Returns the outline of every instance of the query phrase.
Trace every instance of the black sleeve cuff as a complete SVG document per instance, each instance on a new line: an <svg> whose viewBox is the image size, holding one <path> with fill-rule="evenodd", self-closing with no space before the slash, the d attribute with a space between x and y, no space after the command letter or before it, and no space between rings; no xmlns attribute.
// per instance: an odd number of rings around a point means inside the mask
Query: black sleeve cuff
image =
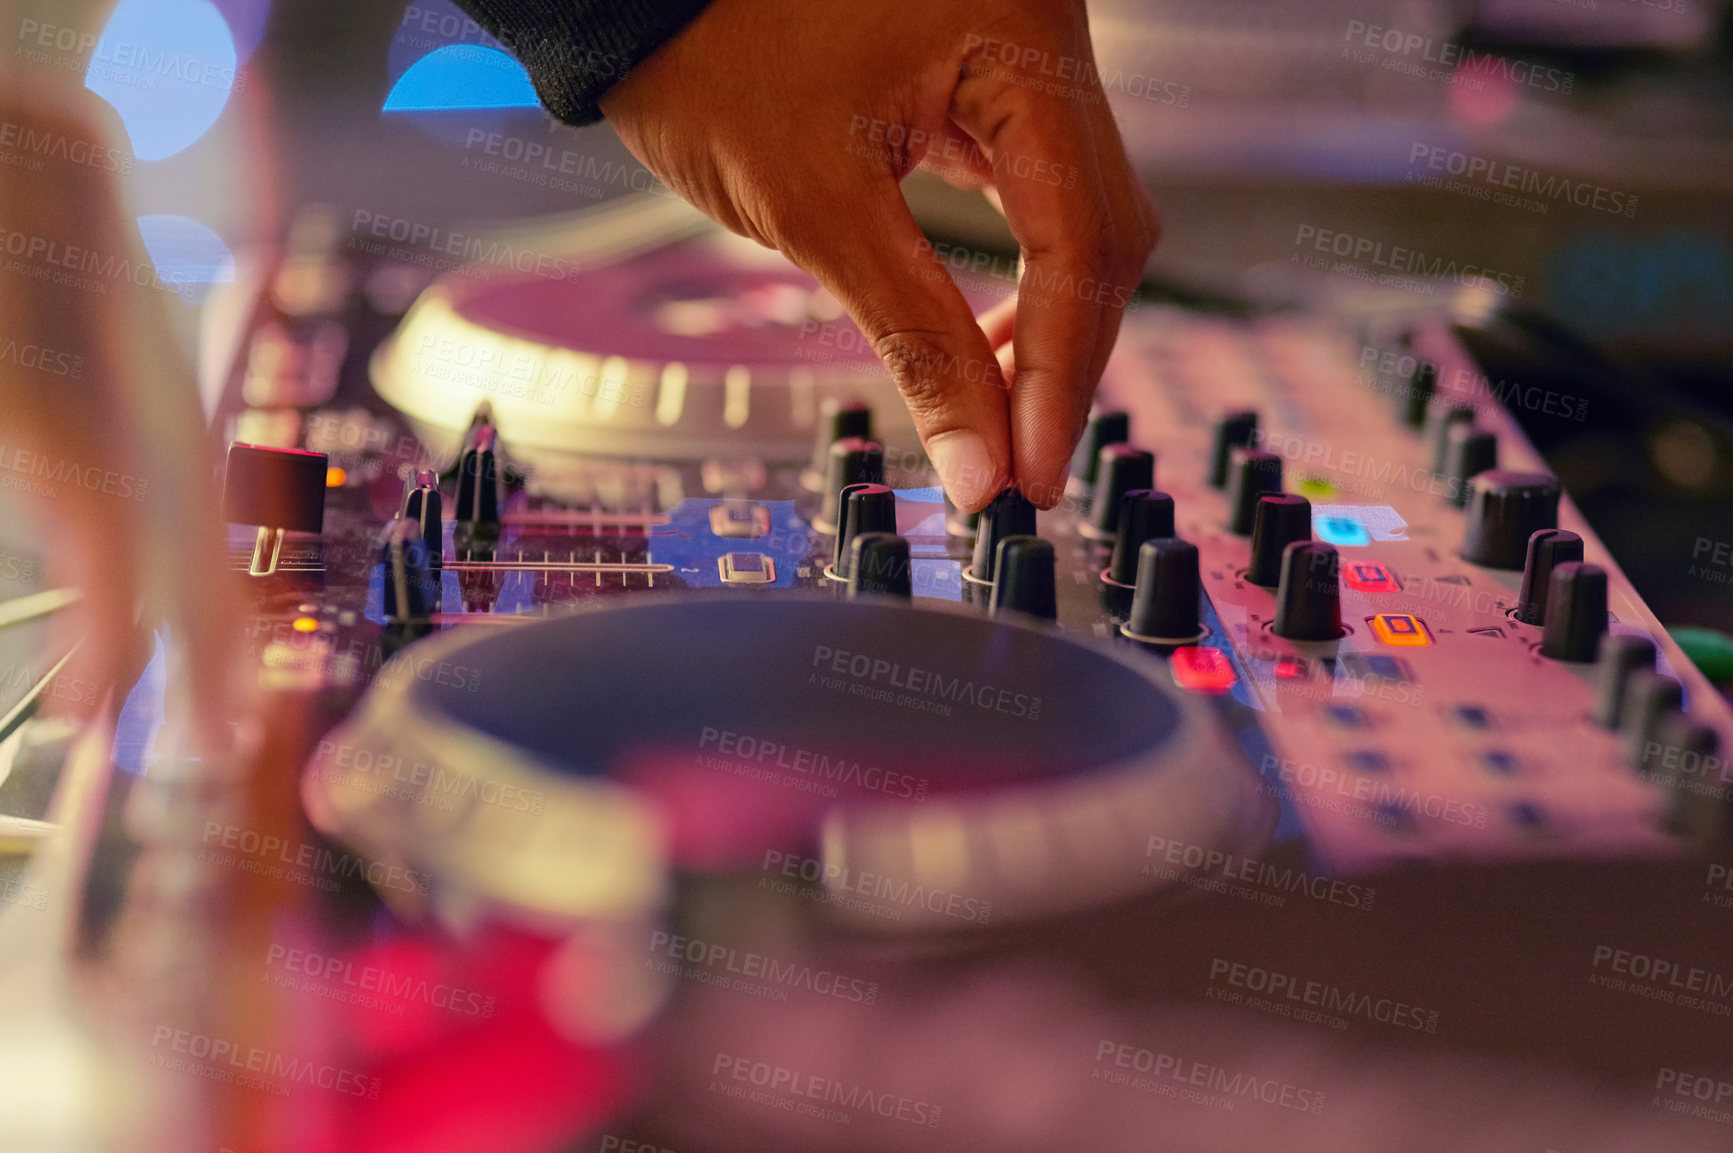
<svg viewBox="0 0 1733 1153"><path fill-rule="evenodd" d="M571 125L590 124L602 118L598 100L618 80L691 22L705 6L708 0L457 0L458 4L519 59L527 71L543 104L557 118Z"/></svg>

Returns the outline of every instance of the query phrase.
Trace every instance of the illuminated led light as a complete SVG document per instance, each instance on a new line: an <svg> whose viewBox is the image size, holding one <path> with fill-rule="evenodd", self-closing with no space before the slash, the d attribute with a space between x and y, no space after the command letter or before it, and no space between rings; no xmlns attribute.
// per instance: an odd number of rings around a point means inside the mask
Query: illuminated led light
<svg viewBox="0 0 1733 1153"><path fill-rule="evenodd" d="M346 483L347 477L346 470L340 467L331 467L327 469L326 480L326 488L340 488Z"/></svg>
<svg viewBox="0 0 1733 1153"><path fill-rule="evenodd" d="M607 358L601 363L599 384L591 408L592 414L599 418L609 417L615 414L627 392L629 365L625 358L616 356Z"/></svg>
<svg viewBox="0 0 1733 1153"><path fill-rule="evenodd" d="M724 375L724 406L723 417L725 425L730 428L742 428L746 423L750 413L751 381L749 370L743 366L737 365L729 368Z"/></svg>
<svg viewBox="0 0 1733 1153"><path fill-rule="evenodd" d="M1329 481L1322 478L1309 476L1301 478L1298 484L1299 493L1310 498L1325 498L1336 495L1338 489Z"/></svg>
<svg viewBox="0 0 1733 1153"><path fill-rule="evenodd" d="M661 376L657 403L654 414L658 423L665 427L677 423L682 413L689 376L687 367L682 362L670 362L664 367Z"/></svg>
<svg viewBox="0 0 1733 1153"><path fill-rule="evenodd" d="M1360 563L1343 564L1342 569L1343 580L1349 588L1362 592L1375 593L1395 592L1397 587L1391 573L1381 564L1372 562Z"/></svg>
<svg viewBox="0 0 1733 1153"><path fill-rule="evenodd" d="M1425 626L1419 618L1406 614L1379 614L1371 618L1371 629L1382 643L1389 646L1410 647L1430 646L1431 641Z"/></svg>
<svg viewBox="0 0 1733 1153"><path fill-rule="evenodd" d="M233 36L221 13L207 0L122 0L104 29L86 71L84 86L113 105L127 132L134 156L143 161L159 161L182 151L204 136L224 111L236 79L237 53Z"/></svg>
<svg viewBox="0 0 1733 1153"><path fill-rule="evenodd" d="M1303 667L1293 661L1283 660L1276 663L1274 667L1274 673L1278 678L1289 679L1301 676L1303 672Z"/></svg>
<svg viewBox="0 0 1733 1153"><path fill-rule="evenodd" d="M383 107L383 112L414 112L541 107L528 74L514 58L502 51L477 45L452 45L435 50L408 68L392 87Z"/></svg>
<svg viewBox="0 0 1733 1153"><path fill-rule="evenodd" d="M1238 679L1231 662L1221 650L1213 647L1187 646L1175 649L1169 661L1174 680L1181 689L1194 694L1217 695L1226 693Z"/></svg>
<svg viewBox="0 0 1733 1153"><path fill-rule="evenodd" d="M1314 520L1314 532L1318 539L1335 546L1364 546L1370 543L1370 536L1364 523L1352 517L1340 515L1317 516Z"/></svg>
<svg viewBox="0 0 1733 1153"><path fill-rule="evenodd" d="M296 631L302 633L312 633L318 631L319 623L314 617L302 616L294 620L291 627Z"/></svg>

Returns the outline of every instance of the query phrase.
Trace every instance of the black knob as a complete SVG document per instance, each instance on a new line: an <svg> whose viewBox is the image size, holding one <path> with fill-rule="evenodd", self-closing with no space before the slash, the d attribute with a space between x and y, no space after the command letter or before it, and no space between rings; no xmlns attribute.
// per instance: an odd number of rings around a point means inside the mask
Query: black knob
<svg viewBox="0 0 1733 1153"><path fill-rule="evenodd" d="M1099 455L1101 448L1129 441L1130 416L1124 411L1101 412L1092 417L1072 458L1070 473L1092 492L1097 479Z"/></svg>
<svg viewBox="0 0 1733 1153"><path fill-rule="evenodd" d="M1200 615L1201 585L1199 551L1193 543L1170 537L1149 539L1140 547L1135 591L1127 622L1121 631L1134 639L1161 644L1182 645L1195 641L1201 632Z"/></svg>
<svg viewBox="0 0 1733 1153"><path fill-rule="evenodd" d="M1408 380L1400 398L1400 410L1403 423L1411 428L1419 429L1424 426L1430 402L1436 390L1438 370L1436 365L1425 361L1420 361Z"/></svg>
<svg viewBox="0 0 1733 1153"><path fill-rule="evenodd" d="M1121 503L1126 492L1154 489L1155 461L1153 454L1122 443L1105 446L1099 453L1095 484L1089 507L1091 521L1082 527L1085 535L1104 540L1111 540L1117 531Z"/></svg>
<svg viewBox="0 0 1733 1153"><path fill-rule="evenodd" d="M1715 730L1676 712L1662 717L1653 740L1646 746L1644 772L1666 792L1661 825L1669 832L1701 845L1712 846L1724 840L1733 817L1733 810L1720 779L1719 735Z"/></svg>
<svg viewBox="0 0 1733 1153"><path fill-rule="evenodd" d="M843 438L830 445L822 491L824 500L812 525L822 533L833 534L839 531L842 512L841 493L847 487L858 484L884 484L883 449L879 444L860 438Z"/></svg>
<svg viewBox="0 0 1733 1153"><path fill-rule="evenodd" d="M430 565L435 569L441 568L443 549L442 501L437 485L437 475L431 470L415 470L407 480L399 515L416 525L428 547Z"/></svg>
<svg viewBox="0 0 1733 1153"><path fill-rule="evenodd" d="M225 520L232 523L252 525L257 531L249 573L255 577L276 574L286 532L321 533L329 458L324 454L235 442L228 447L223 498Z"/></svg>
<svg viewBox="0 0 1733 1153"><path fill-rule="evenodd" d="M1677 680L1652 671L1638 670L1629 676L1619 727L1625 735L1627 763L1634 768L1642 769L1649 744L1653 743L1662 717L1681 711L1683 704L1683 689Z"/></svg>
<svg viewBox="0 0 1733 1153"><path fill-rule="evenodd" d="M1444 472L1446 483L1446 498L1454 507L1465 508L1469 498L1468 482L1475 476L1497 468L1498 459L1498 441L1495 433L1469 424L1458 424L1450 427L1447 433L1446 464Z"/></svg>
<svg viewBox="0 0 1733 1153"><path fill-rule="evenodd" d="M1237 410L1224 415L1215 424L1210 469L1207 479L1210 486L1219 489L1226 487L1230 475L1231 453L1234 448L1250 447L1256 442L1258 428L1258 414L1251 410Z"/></svg>
<svg viewBox="0 0 1733 1153"><path fill-rule="evenodd" d="M1111 559L1106 579L1128 587L1135 584L1141 546L1149 539L1174 537L1175 533L1175 508L1173 498L1168 494L1151 490L1135 490L1122 497Z"/></svg>
<svg viewBox="0 0 1733 1153"><path fill-rule="evenodd" d="M872 533L888 533L894 535L897 530L895 493L884 484L858 484L849 486L841 492L843 515L842 527L837 536L833 560L836 575L845 580L849 578L851 558L850 548L856 536Z"/></svg>
<svg viewBox="0 0 1733 1153"><path fill-rule="evenodd" d="M1312 539L1311 504L1305 497L1281 493L1267 493L1260 496L1256 507L1251 543L1251 557L1246 578L1250 583L1265 587L1279 586L1285 550L1289 544Z"/></svg>
<svg viewBox="0 0 1733 1153"><path fill-rule="evenodd" d="M496 428L488 423L478 423L471 428L467 443L459 458L454 521L467 540L489 540L498 538L500 526L500 483Z"/></svg>
<svg viewBox="0 0 1733 1153"><path fill-rule="evenodd" d="M1542 625L1545 621L1552 573L1558 565L1568 562L1582 562L1584 554L1582 538L1575 533L1560 529L1546 529L1530 534L1516 619L1532 625Z"/></svg>
<svg viewBox="0 0 1733 1153"><path fill-rule="evenodd" d="M1036 509L1017 489L1007 489L992 500L980 513L970 573L975 579L991 583L994 579L998 544L1008 536L1034 535L1036 531Z"/></svg>
<svg viewBox="0 0 1733 1153"><path fill-rule="evenodd" d="M832 445L839 440L848 439L872 440L872 412L869 406L859 401L830 398L822 402L809 469L816 485L826 476Z"/></svg>
<svg viewBox="0 0 1733 1153"><path fill-rule="evenodd" d="M1550 577L1541 654L1553 659L1575 662L1591 662L1595 660L1602 636L1606 633L1608 622L1608 584L1606 571L1598 566L1575 561L1557 564Z"/></svg>
<svg viewBox="0 0 1733 1153"><path fill-rule="evenodd" d="M1302 541L1289 544L1284 551L1277 594L1277 608L1273 629L1278 636L1301 641L1326 641L1338 639L1344 632L1340 616L1339 559L1335 547L1323 542Z"/></svg>
<svg viewBox="0 0 1733 1153"><path fill-rule="evenodd" d="M1003 538L998 547L995 569L996 575L990 600L991 614L1014 611L1051 620L1057 617L1055 576L1056 560L1053 546L1039 537L1028 535L1014 535Z"/></svg>
<svg viewBox="0 0 1733 1153"><path fill-rule="evenodd" d="M1620 725L1630 680L1636 672L1654 673L1657 648L1653 639L1645 635L1617 634L1604 639L1598 661L1599 689L1595 721L1604 728L1615 729Z"/></svg>
<svg viewBox="0 0 1733 1153"><path fill-rule="evenodd" d="M384 531L381 548L381 562L383 566L383 613L388 621L395 624L425 622L438 610L440 603L440 575L434 572L429 560L429 548L420 526L406 517L393 518Z"/></svg>
<svg viewBox="0 0 1733 1153"><path fill-rule="evenodd" d="M1432 453L1431 472L1436 476L1442 477L1446 475L1449 461L1450 437L1453 429L1461 425L1472 425L1476 417L1475 409L1466 405L1451 405L1433 410L1428 434Z"/></svg>
<svg viewBox="0 0 1733 1153"><path fill-rule="evenodd" d="M1515 571L1524 567L1528 540L1536 531L1557 527L1557 508L1561 490L1558 481L1550 475L1491 469L1468 481L1469 497L1462 555L1466 560L1484 567Z"/></svg>
<svg viewBox="0 0 1733 1153"><path fill-rule="evenodd" d="M892 533L877 532L857 535L852 541L849 559L848 596L852 598L864 594L886 595L908 598L912 595L910 548L905 539Z"/></svg>
<svg viewBox="0 0 1733 1153"><path fill-rule="evenodd" d="M1280 456L1260 450L1237 448L1232 450L1227 495L1230 509L1229 532L1246 537L1254 528L1257 502L1264 493L1279 493L1282 488L1282 461Z"/></svg>
<svg viewBox="0 0 1733 1153"><path fill-rule="evenodd" d="M225 519L232 523L307 533L321 533L327 484L328 458L325 454L234 442L228 448L224 487Z"/></svg>

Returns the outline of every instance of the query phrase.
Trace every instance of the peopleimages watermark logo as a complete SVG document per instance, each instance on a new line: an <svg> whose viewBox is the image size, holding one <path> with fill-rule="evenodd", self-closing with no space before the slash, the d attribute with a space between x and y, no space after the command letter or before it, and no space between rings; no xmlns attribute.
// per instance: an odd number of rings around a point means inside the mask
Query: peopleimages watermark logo
<svg viewBox="0 0 1733 1153"><path fill-rule="evenodd" d="M1137 72L1118 69L1102 74L1092 59L1054 53L1041 47L1022 45L970 32L965 39L964 78L995 78L1051 95L1097 104L1102 102L1104 92L1121 92L1133 98L1176 107L1188 107L1192 94L1192 87Z"/></svg>
<svg viewBox="0 0 1733 1153"><path fill-rule="evenodd" d="M406 1003L413 1002L467 1017L486 1019L494 1017L496 998L424 977L397 972L377 965L358 964L351 959L273 944L268 948L266 980L279 987L366 1008L382 1009L398 1017L404 1014Z"/></svg>
<svg viewBox="0 0 1733 1153"><path fill-rule="evenodd" d="M1362 910L1370 910L1376 893L1372 887L1309 873L1303 868L1279 865L1173 839L1153 835L1148 838L1143 874L1280 907L1285 904L1285 895L1298 894L1319 901Z"/></svg>
<svg viewBox="0 0 1733 1153"><path fill-rule="evenodd" d="M1575 77L1571 72L1532 62L1477 51L1454 42L1396 28L1348 20L1342 55L1359 63L1372 63L1389 70L1439 81L1469 89L1484 89L1486 80L1492 78L1516 85L1568 96L1574 89Z"/></svg>
<svg viewBox="0 0 1733 1153"><path fill-rule="evenodd" d="M780 1002L787 1002L790 990L871 1006L878 998L879 984L798 961L784 961L767 954L657 930L651 933L645 967L662 974Z"/></svg>
<svg viewBox="0 0 1733 1153"><path fill-rule="evenodd" d="M836 755L706 725L700 730L699 750L714 750L714 755L700 754L700 765L779 784L791 784L828 797L838 796L838 784L901 799L922 799L928 794L929 780L868 764L840 753ZM792 780L776 770L787 770L798 775Z"/></svg>
<svg viewBox="0 0 1733 1153"><path fill-rule="evenodd" d="M71 459L0 444L0 487L13 488L51 498L58 496L63 485L124 500L144 501L149 487L148 480L96 464L87 465Z"/></svg>
<svg viewBox="0 0 1733 1153"><path fill-rule="evenodd" d="M377 1101L381 1086L381 1079L309 1059L291 1058L277 1051L256 1046L247 1046L232 1040L163 1025L155 1029L149 1063L176 1072L187 1072L213 1080L261 1090L279 1096L288 1096L295 1083Z"/></svg>
<svg viewBox="0 0 1733 1153"><path fill-rule="evenodd" d="M820 644L815 646L807 682L860 698L894 704L947 717L952 715L954 707L971 707L1029 721L1039 720L1044 698L960 676L946 674L867 654L843 650Z"/></svg>
<svg viewBox="0 0 1733 1153"><path fill-rule="evenodd" d="M1186 1101L1231 1113L1242 1099L1316 1115L1322 1113L1325 1093L1277 1079L1233 1070L1209 1063L1104 1039L1098 1043L1091 1079L1124 1086L1157 1096Z"/></svg>
<svg viewBox="0 0 1733 1153"><path fill-rule="evenodd" d="M318 744L316 766L312 771L313 778L356 790L408 801L443 811L456 811L484 804L512 811L539 815L545 808L546 794L541 790L500 783L497 779L456 771L326 738Z"/></svg>
<svg viewBox="0 0 1733 1153"><path fill-rule="evenodd" d="M1525 277L1450 257L1430 255L1419 249L1309 224L1300 224L1295 237L1292 262L1308 267L1412 291L1421 295L1432 295L1435 282L1448 281L1467 287L1484 287L1514 300L1523 297Z"/></svg>
<svg viewBox="0 0 1733 1153"><path fill-rule="evenodd" d="M942 1112L939 1105L744 1057L718 1052L713 1063L709 1090L739 1099L842 1124L852 1124L855 1110L924 1127L938 1127ZM840 1109L824 1109L812 1103L817 1101Z"/></svg>
<svg viewBox="0 0 1733 1153"><path fill-rule="evenodd" d="M1390 997L1381 997L1284 972L1219 957L1212 960L1207 998L1229 1004L1235 1004L1309 1023L1322 1024L1337 1030L1346 1030L1352 1017L1417 1032L1436 1033L1440 1013Z"/></svg>
<svg viewBox="0 0 1733 1153"><path fill-rule="evenodd" d="M48 159L73 165L93 168L122 175L131 174L135 161L131 155L104 144L72 137L57 131L0 120L0 164L22 168L28 171L42 171Z"/></svg>
<svg viewBox="0 0 1733 1153"><path fill-rule="evenodd" d="M1359 367L1367 371L1364 379L1379 391L1398 396L1407 396L1418 371L1424 367L1440 373L1438 386L1452 404L1469 406L1479 412L1496 409L1523 410L1581 422L1586 420L1588 399L1502 378L1496 381L1474 370L1458 366L1447 375L1442 373L1441 366L1406 353L1366 345L1361 348Z"/></svg>
<svg viewBox="0 0 1733 1153"><path fill-rule="evenodd" d="M1655 1086L1658 1095L1652 1101L1653 1106L1675 1114L1733 1125L1733 1082L1711 1076L1694 1074L1663 1066L1658 1069Z"/></svg>
<svg viewBox="0 0 1733 1153"><path fill-rule="evenodd" d="M1273 778L1288 786L1297 785L1310 792L1298 798L1304 803L1311 792L1365 803L1381 814L1404 813L1411 817L1421 816L1448 824L1477 829L1485 828L1490 811L1487 806L1390 783L1362 773L1283 758L1271 753L1262 758L1260 769L1267 781Z"/></svg>
<svg viewBox="0 0 1733 1153"><path fill-rule="evenodd" d="M906 911L919 908L929 912L983 925L989 922L993 904L959 892L923 886L910 881L775 850L766 851L758 887L888 919L900 921Z"/></svg>
<svg viewBox="0 0 1733 1153"><path fill-rule="evenodd" d="M1670 959L1646 955L1608 945L1597 945L1593 950L1590 980L1595 986L1611 991L1617 991L1722 1017L1733 1015L1733 977Z"/></svg>
<svg viewBox="0 0 1733 1153"><path fill-rule="evenodd" d="M1733 542L1716 541L1709 538L1697 537L1694 542L1691 554L1692 563L1688 570L1687 575L1712 583L1721 584L1733 583Z"/></svg>
<svg viewBox="0 0 1733 1153"><path fill-rule="evenodd" d="M337 891L340 878L359 877L376 887L426 895L430 890L425 876L401 866L368 861L354 855L214 821L205 822L198 860L329 891Z"/></svg>
<svg viewBox="0 0 1733 1153"><path fill-rule="evenodd" d="M488 268L562 281L575 277L581 269L579 262L512 244L506 240L450 230L428 223L357 208L352 215L350 248L370 254L387 255L440 269L464 268L471 276L484 274Z"/></svg>
<svg viewBox="0 0 1733 1153"><path fill-rule="evenodd" d="M1722 863L1710 863L1705 881L1705 889L1700 902L1710 904L1723 908L1733 908L1733 869ZM1716 892L1717 887L1722 891Z"/></svg>
<svg viewBox="0 0 1733 1153"><path fill-rule="evenodd" d="M1549 212L1550 204L1565 201L1576 206L1625 217L1635 217L1638 196L1610 189L1589 181L1576 180L1504 161L1416 141L1411 147L1409 182L1543 215Z"/></svg>
<svg viewBox="0 0 1733 1153"><path fill-rule="evenodd" d="M23 907L41 910L47 907L48 890L43 885L12 878L0 880L0 903L17 905Z"/></svg>

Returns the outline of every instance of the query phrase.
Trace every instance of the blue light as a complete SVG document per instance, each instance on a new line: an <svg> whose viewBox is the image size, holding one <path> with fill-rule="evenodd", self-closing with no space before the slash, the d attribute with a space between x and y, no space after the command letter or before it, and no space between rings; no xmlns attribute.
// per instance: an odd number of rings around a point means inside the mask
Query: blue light
<svg viewBox="0 0 1733 1153"><path fill-rule="evenodd" d="M1350 516L1336 515L1315 517L1314 532L1321 541L1337 546L1364 546L1370 543L1370 536L1364 523Z"/></svg>
<svg viewBox="0 0 1733 1153"><path fill-rule="evenodd" d="M202 295L194 286L234 281L235 265L230 249L217 234L201 223L183 216L168 214L140 216L138 224L143 242L163 284L178 287L182 295L191 299Z"/></svg>
<svg viewBox="0 0 1733 1153"><path fill-rule="evenodd" d="M438 49L414 63L396 82L384 103L384 112L415 112L502 108L533 108L541 106L526 71L510 55L500 50L473 45L454 45Z"/></svg>
<svg viewBox="0 0 1733 1153"><path fill-rule="evenodd" d="M130 692L118 716L111 756L115 765L124 771L139 775L146 774L156 757L153 751L157 733L166 720L166 663L167 643L161 632L156 634L152 659Z"/></svg>
<svg viewBox="0 0 1733 1153"><path fill-rule="evenodd" d="M115 107L129 135L134 155L142 161L159 161L182 151L202 137L222 114L236 81L237 57L235 44L227 23L209 0L122 0L105 28L86 71L85 86Z"/></svg>

